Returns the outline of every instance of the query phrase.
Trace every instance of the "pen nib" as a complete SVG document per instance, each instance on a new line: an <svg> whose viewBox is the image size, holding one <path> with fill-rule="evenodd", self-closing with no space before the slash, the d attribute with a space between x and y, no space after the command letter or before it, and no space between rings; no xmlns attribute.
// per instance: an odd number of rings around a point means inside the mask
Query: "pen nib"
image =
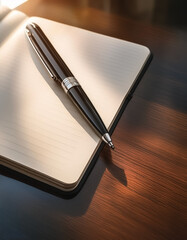
<svg viewBox="0 0 187 240"><path fill-rule="evenodd" d="M109 133L105 133L102 137L102 138L109 146L110 147L113 149L115 148L110 137Z"/></svg>
<svg viewBox="0 0 187 240"><path fill-rule="evenodd" d="M112 142L110 142L108 143L109 147L111 147L114 151L115 148Z"/></svg>

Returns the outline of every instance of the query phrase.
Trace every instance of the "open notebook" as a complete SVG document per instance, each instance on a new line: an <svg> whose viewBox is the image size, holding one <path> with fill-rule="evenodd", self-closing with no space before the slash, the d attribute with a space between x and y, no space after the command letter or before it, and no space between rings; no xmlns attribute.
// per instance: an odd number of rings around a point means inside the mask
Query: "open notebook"
<svg viewBox="0 0 187 240"><path fill-rule="evenodd" d="M50 77L25 36L24 29L26 24L33 21L39 25L80 83L98 111L106 126L111 129L133 85L142 71L150 56L150 50L143 46L63 24L37 17L29 18L19 11L11 11L0 20L0 64L1 68L0 77L0 163L17 171L65 191L71 191L77 187L102 145L101 140L86 121L60 87Z"/></svg>

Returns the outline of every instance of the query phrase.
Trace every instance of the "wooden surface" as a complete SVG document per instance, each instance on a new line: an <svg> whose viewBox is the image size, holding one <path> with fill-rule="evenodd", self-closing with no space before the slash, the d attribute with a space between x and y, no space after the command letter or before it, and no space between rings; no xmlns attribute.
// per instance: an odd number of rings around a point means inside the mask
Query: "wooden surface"
<svg viewBox="0 0 187 240"><path fill-rule="evenodd" d="M150 7L150 1L110 1L52 1L30 0L18 8L30 16L40 16L108 35L145 45L150 48L153 54L153 59L150 65L121 118L113 134L113 141L116 146L115 151L110 151L106 146L103 150L85 184L77 196L71 199L64 199L53 194L49 193L20 180L15 173L10 173L1 167L0 172L0 235L2 240L24 239L87 239L134 240L138 239L179 240L187 239L187 154L187 20L184 12L186 1L176 1L178 5L174 4L174 1L155 1Z"/></svg>

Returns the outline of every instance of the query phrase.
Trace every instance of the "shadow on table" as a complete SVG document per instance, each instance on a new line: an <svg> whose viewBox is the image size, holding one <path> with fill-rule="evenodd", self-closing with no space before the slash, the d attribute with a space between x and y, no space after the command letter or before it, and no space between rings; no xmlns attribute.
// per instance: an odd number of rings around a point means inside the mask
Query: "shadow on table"
<svg viewBox="0 0 187 240"><path fill-rule="evenodd" d="M97 160L93 170L87 177L79 190L76 194L72 195L66 195L61 191L29 177L15 171L9 169L3 166L0 166L0 173L2 178L6 177L10 178L6 187L3 188L11 194L15 196L19 191L19 202L20 198L24 205L27 198L31 202L33 197L37 203L43 207L43 203L47 207L48 211L57 211L70 216L81 216L87 211L105 170L107 168L112 175L114 177L122 184L127 187L127 180L125 175L124 170L118 167L113 163L110 149L107 149ZM14 196L15 204L17 199ZM17 179L19 181L13 181ZM3 190L1 188L2 192L3 195ZM26 189L26 194L24 193ZM6 181L3 182L6 184ZM12 178L14 179L12 182Z"/></svg>

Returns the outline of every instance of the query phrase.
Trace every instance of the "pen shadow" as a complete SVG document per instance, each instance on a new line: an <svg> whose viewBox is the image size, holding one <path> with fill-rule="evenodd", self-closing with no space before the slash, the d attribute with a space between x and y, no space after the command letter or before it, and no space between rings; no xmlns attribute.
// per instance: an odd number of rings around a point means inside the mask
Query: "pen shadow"
<svg viewBox="0 0 187 240"><path fill-rule="evenodd" d="M89 135L92 138L96 141L98 141L98 137L94 130L93 129L89 124L85 124L85 119L83 116L75 106L67 95L62 88L59 82L57 82L51 79L49 74L48 72L37 55L27 40L27 43L30 55L38 71L40 72L41 76L46 82L61 102L66 109L71 115L80 125Z"/></svg>
<svg viewBox="0 0 187 240"><path fill-rule="evenodd" d="M121 168L114 163L112 159L111 151L108 151L107 148L103 148L105 149L103 150L101 156L105 164L107 169L114 178L120 183L126 187L127 187L127 180L126 175L124 169Z"/></svg>
<svg viewBox="0 0 187 240"><path fill-rule="evenodd" d="M43 208L44 201L46 209L41 210L52 212L58 212L59 214L71 216L80 216L84 215L87 211L92 201L96 191L101 181L103 175L106 169L110 172L113 177L121 184L124 186L127 186L127 181L126 176L124 170L120 168L113 163L111 151L107 146L102 152L99 158L97 158L92 170L89 173L76 194L71 196L65 196L62 191L56 189L46 184L40 182L29 177L12 170L0 165L0 173L5 177L10 177L19 181L13 181L10 185L6 185L6 194L8 191L11 195L15 192L19 191L19 200L24 201L25 197L25 190L27 193L29 198L32 199L34 198L37 203L37 207ZM30 190L28 192L28 185L29 185L35 188L29 188ZM22 212L22 209L17 209ZM3 181L5 185L6 182L7 181ZM17 200L15 199L15 205ZM106 186L102 186L103 188Z"/></svg>

